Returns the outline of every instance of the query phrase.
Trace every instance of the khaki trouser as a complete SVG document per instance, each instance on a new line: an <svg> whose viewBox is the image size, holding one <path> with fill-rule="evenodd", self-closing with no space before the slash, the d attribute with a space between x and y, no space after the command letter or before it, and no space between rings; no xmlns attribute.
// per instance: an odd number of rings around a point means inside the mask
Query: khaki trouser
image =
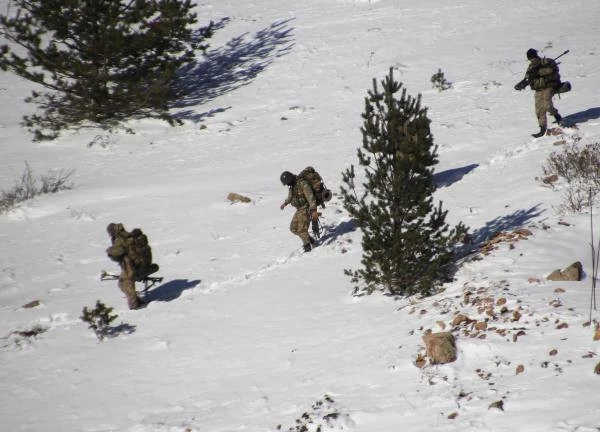
<svg viewBox="0 0 600 432"><path fill-rule="evenodd" d="M310 238L308 232L310 220L308 207L303 207L297 209L291 221L290 227L290 231L301 238L303 245L310 244Z"/></svg>
<svg viewBox="0 0 600 432"><path fill-rule="evenodd" d="M554 94L554 90L551 88L544 89L535 91L535 110L538 123L541 128L547 128L547 122L546 113L549 113L554 116L558 113L557 109L553 105L552 98Z"/></svg>
<svg viewBox="0 0 600 432"><path fill-rule="evenodd" d="M126 296L129 309L137 309L142 304L136 292L135 287L135 277L133 269L127 257L121 263L121 273L118 280L118 285L121 290Z"/></svg>

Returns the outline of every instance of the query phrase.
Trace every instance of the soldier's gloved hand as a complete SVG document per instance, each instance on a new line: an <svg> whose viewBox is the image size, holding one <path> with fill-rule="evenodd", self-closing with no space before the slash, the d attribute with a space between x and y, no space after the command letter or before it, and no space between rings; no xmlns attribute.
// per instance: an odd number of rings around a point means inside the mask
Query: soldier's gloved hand
<svg viewBox="0 0 600 432"><path fill-rule="evenodd" d="M318 221L319 217L319 214L317 210L316 209L311 211L311 219L314 221Z"/></svg>
<svg viewBox="0 0 600 432"><path fill-rule="evenodd" d="M286 208L286 204L285 202L281 204L280 209L283 210L284 210L285 206Z"/></svg>

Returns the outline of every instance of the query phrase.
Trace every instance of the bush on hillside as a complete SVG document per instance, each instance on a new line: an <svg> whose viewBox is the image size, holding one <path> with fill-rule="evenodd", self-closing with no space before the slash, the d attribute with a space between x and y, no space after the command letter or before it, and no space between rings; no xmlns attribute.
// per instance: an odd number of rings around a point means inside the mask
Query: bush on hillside
<svg viewBox="0 0 600 432"><path fill-rule="evenodd" d="M360 196L357 190L355 169L353 165L342 174L345 185L341 189L345 209L349 212L362 232L363 257L361 270L345 270L357 285L355 291L369 294L380 289L395 295L430 294L434 292L438 284L449 279L455 244L467 233L467 228L461 223L452 229L445 222L447 211L442 210L442 202L434 206L432 196L436 188L433 176L433 166L438 163L437 148L434 144L426 108L422 108L420 94L416 99L408 95L401 83L395 82L391 68L380 91L374 78L373 88L365 99L365 111L362 115L364 122L361 130L363 137L363 147L358 149L358 164L364 168L366 178Z"/></svg>
<svg viewBox="0 0 600 432"><path fill-rule="evenodd" d="M566 180L567 184L563 206L566 210L574 212L581 212L592 205L596 196L600 193L600 143L594 143L581 145L576 141L566 146L559 152L553 152L548 158L545 164L542 168L545 175L556 174Z"/></svg>
<svg viewBox="0 0 600 432"><path fill-rule="evenodd" d="M57 171L50 171L46 174L36 178L33 173L28 163L26 161L26 168L20 178L11 189L0 191L0 214L5 213L12 209L19 203L30 199L38 195L58 192L62 190L71 189L73 185L68 182L74 171L65 171L61 170Z"/></svg>
<svg viewBox="0 0 600 432"><path fill-rule="evenodd" d="M163 119L174 125L174 119L168 114L169 102L178 98L171 86L178 68L194 60L195 51L206 49L205 41L212 36L213 24L194 33L190 27L198 21L192 10L196 5L189 0L138 0L134 2L107 0L100 2L49 0L34 2L26 0L13 0L5 14L0 16L0 35L13 45L0 45L0 68L14 73L41 86L46 92L34 91L26 101L34 103L44 111L42 115L25 116L23 123L33 133L36 140L55 138L62 129L88 123L108 127L112 127L129 118L153 117Z"/></svg>

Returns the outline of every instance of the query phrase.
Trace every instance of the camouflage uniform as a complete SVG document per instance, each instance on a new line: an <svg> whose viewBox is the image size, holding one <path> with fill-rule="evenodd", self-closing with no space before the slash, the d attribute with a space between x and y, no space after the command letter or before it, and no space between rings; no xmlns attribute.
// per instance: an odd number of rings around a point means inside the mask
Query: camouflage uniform
<svg viewBox="0 0 600 432"><path fill-rule="evenodd" d="M317 203L311 187L308 182L302 179L298 179L293 186L290 187L287 199L283 203L282 208L289 204L297 208L290 224L290 231L301 238L305 250L310 248L311 243L313 242L308 233L310 221L310 214L317 209Z"/></svg>
<svg viewBox="0 0 600 432"><path fill-rule="evenodd" d="M555 93L555 87L561 83L558 74L554 77L554 73L544 74L544 71L556 66L555 62L551 59L535 57L531 60L526 73L526 77L531 87L535 92L534 100L535 104L535 111L540 129L545 131L547 127L547 120L546 113L549 113L559 120L560 116L557 109L554 107L552 99Z"/></svg>
<svg viewBox="0 0 600 432"><path fill-rule="evenodd" d="M135 287L136 274L134 266L131 259L127 254L128 248L128 240L129 234L121 224L110 223L107 227L107 231L111 238L112 244L106 251L108 256L119 264L121 268L121 273L118 280L118 285L121 290L126 296L129 309L137 309L142 306L142 302L138 296Z"/></svg>

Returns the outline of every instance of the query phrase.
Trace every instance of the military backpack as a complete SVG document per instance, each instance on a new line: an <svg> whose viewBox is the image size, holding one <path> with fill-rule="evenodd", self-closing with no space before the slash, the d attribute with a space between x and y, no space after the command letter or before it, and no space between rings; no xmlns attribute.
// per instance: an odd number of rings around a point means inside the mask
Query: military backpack
<svg viewBox="0 0 600 432"><path fill-rule="evenodd" d="M316 200L317 204L322 206L324 208L327 201L331 200L332 194L330 190L326 188L326 187L321 176L312 166L308 166L300 172L297 176L298 179L303 179L310 185Z"/></svg>
<svg viewBox="0 0 600 432"><path fill-rule="evenodd" d="M552 88L555 89L560 87L561 85L560 75L558 65L553 59L547 58L542 58L536 74L530 81L531 88L534 90L540 90L548 88Z"/></svg>
<svg viewBox="0 0 600 432"><path fill-rule="evenodd" d="M129 234L126 240L127 250L127 254L134 268L137 277L147 274L152 265L152 253L150 245L149 245L147 236L138 228L134 228Z"/></svg>

